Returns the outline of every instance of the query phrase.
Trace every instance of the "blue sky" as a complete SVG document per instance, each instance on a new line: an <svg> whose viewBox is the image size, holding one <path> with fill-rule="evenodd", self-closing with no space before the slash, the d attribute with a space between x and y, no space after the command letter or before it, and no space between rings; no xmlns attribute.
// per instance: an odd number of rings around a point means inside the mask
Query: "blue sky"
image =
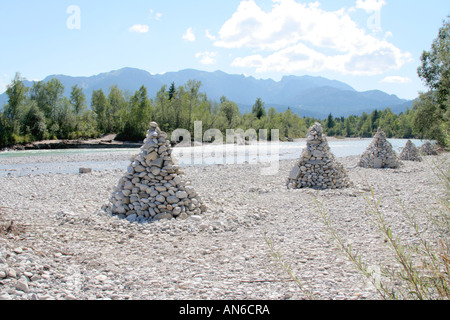
<svg viewBox="0 0 450 320"><path fill-rule="evenodd" d="M243 74L257 78L280 80L283 75L306 75L321 76L346 82L359 91L378 89L405 99L415 98L418 92L427 90L417 76L421 52L429 49L450 9L449 0L320 0L316 1L284 0L176 0L154 1L132 0L87 1L81 0L24 0L10 1L0 0L0 93L18 71L28 80L40 80L51 74L64 74L74 76L89 76L126 67L140 68L152 73L161 73L189 68L210 71L220 70L232 74Z"/></svg>

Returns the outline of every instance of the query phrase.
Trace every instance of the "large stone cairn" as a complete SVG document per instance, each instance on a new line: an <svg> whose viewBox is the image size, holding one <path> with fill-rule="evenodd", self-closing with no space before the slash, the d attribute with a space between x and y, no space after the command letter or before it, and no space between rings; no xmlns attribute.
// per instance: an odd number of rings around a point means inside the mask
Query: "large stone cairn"
<svg viewBox="0 0 450 320"><path fill-rule="evenodd" d="M427 141L419 148L420 152L424 155L436 155L438 154L435 147L428 141Z"/></svg>
<svg viewBox="0 0 450 320"><path fill-rule="evenodd" d="M399 155L399 159L401 160L408 161L416 161L421 162L422 160L419 150L409 139Z"/></svg>
<svg viewBox="0 0 450 320"><path fill-rule="evenodd" d="M361 156L359 161L358 166L365 168L372 168L376 169L385 168L398 168L401 164L391 144L387 140L385 134L381 128L378 128L377 133L375 134L373 139L365 151Z"/></svg>
<svg viewBox="0 0 450 320"><path fill-rule="evenodd" d="M307 144L295 166L291 171L287 183L287 187L291 189L310 188L323 190L326 189L336 189L349 187L351 185L345 169L342 164L339 163L331 152L326 138L323 133L323 129L320 123L315 123L309 130L307 136Z"/></svg>
<svg viewBox="0 0 450 320"><path fill-rule="evenodd" d="M189 182L184 179L183 173L173 161L171 155L172 149L166 133L161 131L156 122L151 122L144 144L140 149L140 153L133 157L125 175L120 180L111 198L112 215L117 215L121 218L125 218L131 222L143 222L155 220L176 218L184 219L192 215L198 215L206 211L206 207Z"/></svg>

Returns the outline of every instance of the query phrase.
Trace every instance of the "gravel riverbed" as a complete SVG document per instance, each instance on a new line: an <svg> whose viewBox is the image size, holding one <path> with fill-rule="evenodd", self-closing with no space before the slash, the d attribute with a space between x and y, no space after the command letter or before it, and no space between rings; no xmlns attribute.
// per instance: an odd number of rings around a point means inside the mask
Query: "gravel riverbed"
<svg viewBox="0 0 450 320"><path fill-rule="evenodd" d="M322 202L331 222L337 231L363 258L370 265L395 264L382 236L378 234L366 215L367 203L365 196L370 195L370 186L381 203L381 208L394 232L407 242L414 241L414 233L406 222L399 201L404 201L407 210L415 211L419 223L426 223L425 213L438 210L445 191L433 173L433 165L449 159L448 154L425 157L423 162L404 161L400 169L365 169L356 166L359 156L338 158L348 172L352 186L346 189L317 191L310 189L288 190L285 181L296 161L281 160L277 174L263 175L261 169L269 164L234 164L184 167L183 171L209 209L206 213L183 220L156 221L144 224L133 223L110 216L101 208L108 203L112 192L125 170L96 170L87 174L36 174L20 176L12 174L0 178L0 300L96 300L103 299L122 300L239 299L274 300L289 299L298 300L308 298L271 255L266 239L271 239L275 249L290 266L293 273L317 299L334 300L344 299L365 300L380 299L374 286L365 279L336 247L319 219L320 213L315 200ZM56 162L70 165L71 161L104 161L105 154L92 155L56 155L51 157L7 158L0 160L2 164L34 162ZM130 155L125 152L107 155L116 161L127 160Z"/></svg>

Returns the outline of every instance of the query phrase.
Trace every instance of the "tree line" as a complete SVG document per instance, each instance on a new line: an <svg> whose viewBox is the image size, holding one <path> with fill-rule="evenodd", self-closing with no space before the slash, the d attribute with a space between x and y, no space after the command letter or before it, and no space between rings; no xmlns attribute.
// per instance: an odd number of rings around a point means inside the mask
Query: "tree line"
<svg viewBox="0 0 450 320"><path fill-rule="evenodd" d="M34 82L31 88L25 86L24 81L18 73L7 87L8 102L0 113L0 147L47 139L73 139L94 138L109 133L116 133L119 140L140 141L144 139L149 123L155 120L163 130L170 134L174 130L180 128L188 129L194 137L194 121L202 121L202 130L217 129L226 135L226 129L254 129L257 133L261 129L267 129L270 135L271 129L278 129L280 139L299 138L305 136L309 127L315 122L321 122L327 136L356 137L371 138L380 126L389 138L422 138L436 140L439 145L449 148L450 86L450 23L447 19L439 30L438 36L433 42L430 51L424 51L417 71L418 75L430 89L427 93L420 93L412 108L396 115L389 108L345 117L335 117L331 114L325 119L317 119L310 117L301 117L289 108L283 112L278 112L274 107L266 107L261 99L257 98L250 112L241 113L237 104L223 96L217 101L210 100L205 93L201 91L201 81L191 80L177 87L173 82L169 85L163 85L153 98L149 98L147 88L143 85L133 95L115 86L110 87L108 93L100 89L94 91L90 102L78 85L71 87L70 97L63 96L65 87L57 78L46 82Z"/></svg>
<svg viewBox="0 0 450 320"><path fill-rule="evenodd" d="M170 133L177 128L188 129L193 137L194 121L202 121L203 131L213 128L218 129L225 135L227 129L241 129L245 131L251 128L257 132L261 129L278 129L280 139L299 138L305 136L308 129L315 122L321 122L328 136L354 137L372 137L378 127L382 127L388 137L405 138L421 138L425 136L415 122L417 112L414 108L398 115L387 109L343 117L334 117L331 113L325 120L311 117L301 117L289 108L283 112L278 112L272 107L267 108L261 99L257 98L250 112L241 113L237 104L223 96L217 102L207 98L207 94L201 91L201 81L191 80L178 87L173 83L162 86L153 99L149 99L147 89L144 85L132 95L115 86L110 87L107 93L102 89L94 90L89 106L82 88L75 84L71 89L69 98L63 95L65 88L57 78L46 82L35 82L31 88L26 87L19 73L17 74L5 91L9 99L0 116L0 147L8 146L40 140L55 139L75 139L94 138L109 133L117 134L117 139L125 141L142 141L145 137L150 121L156 121L164 132Z"/></svg>

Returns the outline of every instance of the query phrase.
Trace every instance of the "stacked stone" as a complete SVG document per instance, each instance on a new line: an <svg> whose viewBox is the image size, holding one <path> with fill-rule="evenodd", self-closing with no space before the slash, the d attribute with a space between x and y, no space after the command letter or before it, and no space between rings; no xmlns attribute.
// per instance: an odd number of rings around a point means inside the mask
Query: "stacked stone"
<svg viewBox="0 0 450 320"><path fill-rule="evenodd" d="M436 150L433 146L429 141L426 141L420 148L420 152L425 155L436 155L438 154Z"/></svg>
<svg viewBox="0 0 450 320"><path fill-rule="evenodd" d="M143 222L155 220L176 218L184 219L192 215L198 215L206 211L206 207L189 182L184 179L183 173L173 161L171 155L171 146L166 133L161 131L156 122L151 122L146 138L139 154L133 157L125 175L120 180L111 198L112 214L125 218L131 222Z"/></svg>
<svg viewBox="0 0 450 320"><path fill-rule="evenodd" d="M325 189L332 189L345 188L351 185L345 169L335 158L331 152L326 138L323 133L323 129L320 123L315 123L309 130L307 136L307 143L306 147L303 151L300 158L290 173L287 183L288 188L298 189L302 188Z"/></svg>
<svg viewBox="0 0 450 320"><path fill-rule="evenodd" d="M385 134L381 128L379 128L373 139L365 151L361 156L358 165L364 168L373 168L377 169L382 168L398 168L401 164L396 154L391 145L387 140Z"/></svg>
<svg viewBox="0 0 450 320"><path fill-rule="evenodd" d="M400 161L401 160L408 161L416 161L421 162L422 158L418 149L411 141L412 140L408 140L405 146L402 150L399 156Z"/></svg>

